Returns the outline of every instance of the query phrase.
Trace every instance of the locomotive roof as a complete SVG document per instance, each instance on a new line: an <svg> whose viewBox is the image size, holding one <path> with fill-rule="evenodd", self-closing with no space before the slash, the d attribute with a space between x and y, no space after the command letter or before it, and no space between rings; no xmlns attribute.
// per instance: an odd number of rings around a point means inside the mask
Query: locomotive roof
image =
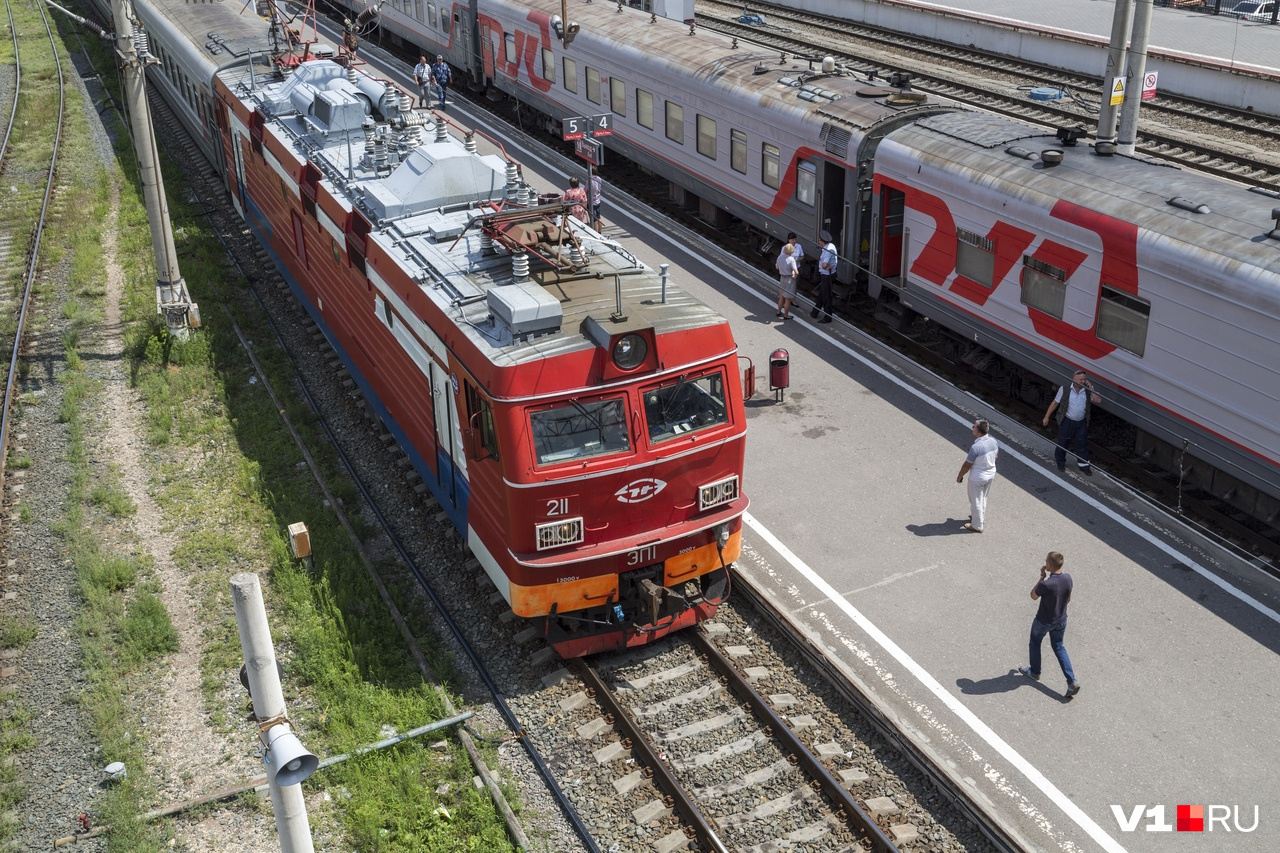
<svg viewBox="0 0 1280 853"><path fill-rule="evenodd" d="M1134 156L1096 156L1088 145L1064 146L1053 134L1018 121L979 113L962 112L927 116L914 125L892 132L885 145L901 144L915 153L924 162L946 163L968 173L985 185L997 186L1000 193L1031 200L1037 197L1066 200L1138 225L1142 230L1224 258L1230 267L1250 267L1280 275L1280 241L1266 236L1275 225L1271 211L1280 205L1280 199L1202 174ZM1047 166L1038 156L1045 150L1062 151L1061 165ZM1169 204L1175 197L1187 201L1201 212Z"/></svg>
<svg viewBox="0 0 1280 853"><path fill-rule="evenodd" d="M539 204L529 189L528 206L512 204L519 168L498 156L472 152L452 134L442 136L425 111L410 110L412 99L382 81L348 71L332 61L305 62L287 79L252 80L247 69L226 69L220 74L234 93L266 116L266 127L300 159L314 165L322 175L319 185L358 212L373 226L369 236L452 321L497 366L510 366L598 346L587 332L588 317L609 331L652 326L656 335L725 324L722 317L669 282L663 302L661 277L620 245L577 223L561 230L562 201ZM517 281L511 251L513 245L529 245L533 280ZM370 279L389 279L388 273L368 267ZM367 120L368 102L375 104L377 122ZM580 244L581 260L569 253L574 239ZM414 142L418 130L427 141ZM540 264L535 255L551 259ZM625 314L625 322L610 317Z"/></svg>

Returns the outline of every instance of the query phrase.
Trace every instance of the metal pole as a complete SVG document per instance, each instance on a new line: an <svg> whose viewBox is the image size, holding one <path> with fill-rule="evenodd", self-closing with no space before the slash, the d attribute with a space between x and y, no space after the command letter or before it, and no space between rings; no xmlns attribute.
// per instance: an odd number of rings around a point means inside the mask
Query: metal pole
<svg viewBox="0 0 1280 853"><path fill-rule="evenodd" d="M276 660L258 578L254 573L240 573L231 578L230 583L237 623L256 719L261 722L285 718L286 710L276 667ZM279 787L270 773L270 778L269 787L280 845L282 853L312 853L313 847L301 785Z"/></svg>
<svg viewBox="0 0 1280 853"><path fill-rule="evenodd" d="M1153 0L1135 0L1136 7L1129 53L1129 65L1126 83L1126 94L1122 109L1118 140L1118 152L1130 156L1134 154L1145 69L1153 8Z"/></svg>
<svg viewBox="0 0 1280 853"><path fill-rule="evenodd" d="M113 0L112 11L116 33L116 49L123 71L126 98L152 239L157 271L157 310L164 315L169 334L183 338L188 334L189 321L198 319L198 310L190 299L179 267L145 86L145 64L150 58L149 54L140 51L135 43L134 30L141 36L142 31L127 0Z"/></svg>
<svg viewBox="0 0 1280 853"><path fill-rule="evenodd" d="M1102 144L1102 148L1095 146L1095 154L1113 154L1120 106L1111 104L1110 90L1114 79L1122 74L1127 63L1127 53L1126 46L1133 19L1134 0L1118 0L1115 7L1106 68L1104 74L1096 142Z"/></svg>

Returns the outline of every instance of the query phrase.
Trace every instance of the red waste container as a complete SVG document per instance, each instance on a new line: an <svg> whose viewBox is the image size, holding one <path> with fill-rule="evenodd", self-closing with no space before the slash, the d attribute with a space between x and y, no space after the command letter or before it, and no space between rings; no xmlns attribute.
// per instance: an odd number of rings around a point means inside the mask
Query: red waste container
<svg viewBox="0 0 1280 853"><path fill-rule="evenodd" d="M789 354L787 350L779 348L770 355L770 390L779 390L789 387Z"/></svg>

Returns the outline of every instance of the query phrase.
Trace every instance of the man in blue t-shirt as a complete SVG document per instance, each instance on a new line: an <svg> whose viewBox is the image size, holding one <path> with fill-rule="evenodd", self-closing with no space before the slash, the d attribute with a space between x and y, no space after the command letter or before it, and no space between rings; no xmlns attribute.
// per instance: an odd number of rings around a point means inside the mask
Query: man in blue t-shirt
<svg viewBox="0 0 1280 853"><path fill-rule="evenodd" d="M1034 680L1039 680L1041 672L1041 648L1044 635L1049 634L1052 647L1067 681L1066 697L1071 698L1079 692L1080 687L1064 644L1064 638L1067 621L1067 606L1070 600L1073 586L1072 577L1062 571L1064 556L1059 552L1050 552L1040 572L1039 580L1030 593L1031 600L1039 600L1039 607L1031 628L1029 649L1030 653L1030 666L1019 667L1019 672Z"/></svg>

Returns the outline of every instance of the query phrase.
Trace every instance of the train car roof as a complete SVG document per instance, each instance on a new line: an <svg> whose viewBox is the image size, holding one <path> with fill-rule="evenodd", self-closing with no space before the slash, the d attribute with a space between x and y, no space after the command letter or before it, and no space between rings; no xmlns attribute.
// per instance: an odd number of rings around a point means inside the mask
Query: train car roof
<svg viewBox="0 0 1280 853"><path fill-rule="evenodd" d="M242 3L192 3L188 0L135 0L134 4L140 11L150 6L191 46L203 46L203 56L211 65L218 66L247 56L251 53L261 53L270 49L267 22ZM148 26L155 26L155 16L147 15Z"/></svg>
<svg viewBox="0 0 1280 853"><path fill-rule="evenodd" d="M1275 226L1271 211L1280 205L1280 199L1206 175L1138 157L1095 155L1090 145L1065 146L1047 131L1010 119L978 113L953 113L926 117L914 125L893 131L879 150L882 157L893 144L905 146L924 161L944 164L1014 197L1063 199L1137 225L1147 232L1223 258L1229 265L1280 274L1280 241L1267 236ZM1062 164L1050 167L1039 156L1046 150L1062 151ZM1171 199L1182 199L1186 206L1170 204Z"/></svg>
<svg viewBox="0 0 1280 853"><path fill-rule="evenodd" d="M401 277L410 280L449 317L454 326L497 366L513 366L553 355L598 348L600 332L651 327L656 335L719 326L725 333L707 340L708 358L733 348L724 318L658 275L619 244L577 223L560 228L563 201L512 205L519 169L499 156L477 154L451 135L442 138L426 111L406 109L413 100L388 83L323 60L303 63L287 79L266 81L243 68L225 69L218 76L249 108L264 115L266 128L301 161L312 163L323 177L317 183L372 225L368 238L398 265ZM511 252L528 246L533 278L518 281ZM369 265L369 278L391 279L389 272ZM370 103L379 104L377 123L368 118ZM425 134L426 141L415 141L416 131Z"/></svg>
<svg viewBox="0 0 1280 853"><path fill-rule="evenodd" d="M956 107L952 102L924 97L923 93L903 94L882 80L870 80L837 63L832 71L823 72L822 57L797 57L781 52L703 28L690 33L689 25L626 6L619 10L613 3L571 5L571 17L583 26L566 55L589 65L592 52L606 54L613 74L623 75L628 67L643 68L646 76L627 81L655 92L679 92L685 102L711 96L717 113L731 108L735 100L751 107L751 117L758 121L763 117L757 107L776 112L774 122L797 123L804 116L825 124L821 140L830 152L844 157L851 138L885 122L905 121L910 117ZM520 20L561 15L560 0L496 0L512 7ZM655 61L665 63L669 72L663 77L656 73ZM559 48L559 41L554 40L543 48Z"/></svg>

